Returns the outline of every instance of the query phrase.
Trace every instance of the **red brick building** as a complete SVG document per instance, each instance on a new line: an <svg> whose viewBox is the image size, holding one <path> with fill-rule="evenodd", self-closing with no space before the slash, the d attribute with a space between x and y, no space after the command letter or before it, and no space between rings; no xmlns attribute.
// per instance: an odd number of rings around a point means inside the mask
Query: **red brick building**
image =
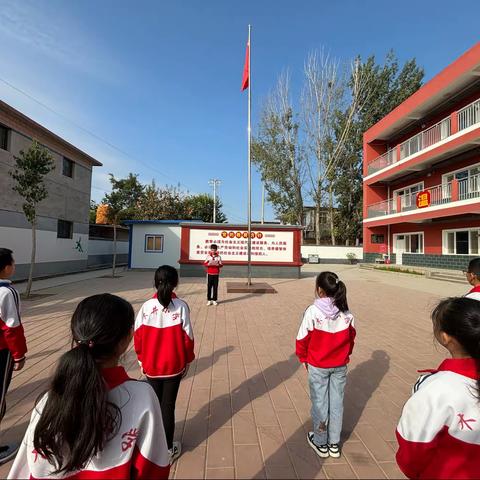
<svg viewBox="0 0 480 480"><path fill-rule="evenodd" d="M378 258L389 256L392 263L408 265L458 269L464 268L470 259L480 255L480 43L478 43L432 79L364 134L364 183L363 198L364 260L372 263Z"/></svg>

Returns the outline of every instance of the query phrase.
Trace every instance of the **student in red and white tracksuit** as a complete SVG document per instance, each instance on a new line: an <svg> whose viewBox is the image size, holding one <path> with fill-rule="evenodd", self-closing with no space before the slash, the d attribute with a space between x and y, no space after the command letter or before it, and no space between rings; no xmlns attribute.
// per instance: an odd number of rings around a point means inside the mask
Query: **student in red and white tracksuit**
<svg viewBox="0 0 480 480"><path fill-rule="evenodd" d="M316 277L316 289L317 299L305 312L296 340L296 354L308 371L314 430L308 433L307 442L321 458L340 456L340 436L342 427L344 390L346 382L347 366L354 345L355 331L353 315L348 310L345 284L333 272L323 272Z"/></svg>
<svg viewBox="0 0 480 480"><path fill-rule="evenodd" d="M125 300L111 294L99 294L84 299L77 307L71 320L72 349L63 354L59 361L47 392L34 407L24 439L9 474L8 479L41 479L64 478L79 480L128 479L167 479L170 470L169 455L160 408L154 391L147 383L130 379L123 367L119 366L119 359L127 349L132 339L135 316L132 306Z"/></svg>
<svg viewBox="0 0 480 480"><path fill-rule="evenodd" d="M207 306L212 305L217 305L218 295L218 288L220 271L223 266L222 260L218 252L218 248L216 244L212 244L210 248L210 252L204 262L204 265L207 271Z"/></svg>
<svg viewBox="0 0 480 480"><path fill-rule="evenodd" d="M142 370L148 381L155 391L159 400L162 412L168 447L170 451L172 463L181 453L181 443L173 441L175 425L175 405L181 379L187 374L189 364L194 360L194 342L192 326L190 320L190 311L187 303L176 296L174 290L178 284L178 274L176 269L167 265L158 268L155 274L156 295L145 303L138 313L135 324L134 345Z"/></svg>
<svg viewBox="0 0 480 480"><path fill-rule="evenodd" d="M480 258L475 258L470 261L466 271L465 272L467 281L469 282L472 288L465 296L476 300L480 300Z"/></svg>
<svg viewBox="0 0 480 480"><path fill-rule="evenodd" d="M12 250L5 248L0 248L0 422L3 418L6 411L6 396L11 380L13 371L18 371L22 369L25 363L25 356L27 349L23 326L21 321L20 306L20 295L9 280L13 275L15 271L15 263ZM6 463L14 457L19 447L18 443L0 446L0 464Z"/></svg>
<svg viewBox="0 0 480 480"><path fill-rule="evenodd" d="M433 370L421 376L414 387L414 393L405 405L396 431L399 447L396 458L400 468L407 477L413 479L480 479L480 301L468 298L450 298L439 303L432 315L435 336L438 342L448 350L452 358L445 360L437 370Z"/></svg>

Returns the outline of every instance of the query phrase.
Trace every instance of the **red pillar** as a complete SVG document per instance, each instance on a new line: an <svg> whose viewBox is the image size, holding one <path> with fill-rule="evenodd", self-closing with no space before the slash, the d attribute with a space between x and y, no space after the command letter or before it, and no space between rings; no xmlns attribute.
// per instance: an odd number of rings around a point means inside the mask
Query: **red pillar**
<svg viewBox="0 0 480 480"><path fill-rule="evenodd" d="M455 111L451 113L450 117L451 121L450 128L450 135L452 135L458 132L458 112Z"/></svg>
<svg viewBox="0 0 480 480"><path fill-rule="evenodd" d="M452 202L460 200L459 199L459 189L458 180L455 178L454 178L451 183L451 200Z"/></svg>
<svg viewBox="0 0 480 480"><path fill-rule="evenodd" d="M398 194L396 201L396 212L399 213L402 211L401 200L402 197L399 195Z"/></svg>

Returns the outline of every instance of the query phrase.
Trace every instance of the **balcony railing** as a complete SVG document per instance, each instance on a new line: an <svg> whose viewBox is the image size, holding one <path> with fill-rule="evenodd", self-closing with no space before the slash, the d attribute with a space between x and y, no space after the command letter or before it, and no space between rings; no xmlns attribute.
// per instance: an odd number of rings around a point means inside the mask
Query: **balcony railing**
<svg viewBox="0 0 480 480"><path fill-rule="evenodd" d="M458 130L460 131L465 129L475 124L480 122L480 100L478 100L473 103L462 109L458 113Z"/></svg>
<svg viewBox="0 0 480 480"><path fill-rule="evenodd" d="M448 204L456 201L479 198L480 200L480 173L464 179L457 180L428 188L423 191L430 191L430 202L429 206L434 206ZM374 218L402 212L414 211L423 209L417 207L417 196L419 192L416 192L400 196L370 205L367 209L367 218Z"/></svg>
<svg viewBox="0 0 480 480"><path fill-rule="evenodd" d="M451 126L451 117L449 116L438 123L412 137L394 148L379 156L368 165L368 174L373 174L387 167L438 143L452 135ZM480 123L480 99L460 110L456 114L458 122L458 131L461 131L474 125Z"/></svg>

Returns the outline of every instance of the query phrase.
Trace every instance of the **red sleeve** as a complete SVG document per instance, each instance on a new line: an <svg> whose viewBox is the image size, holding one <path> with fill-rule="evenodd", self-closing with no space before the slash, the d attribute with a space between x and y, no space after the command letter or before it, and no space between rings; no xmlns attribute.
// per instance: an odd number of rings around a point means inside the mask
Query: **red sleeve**
<svg viewBox="0 0 480 480"><path fill-rule="evenodd" d="M296 339L296 354L302 364L307 362L308 348L310 340L310 332L307 336L300 340Z"/></svg>
<svg viewBox="0 0 480 480"><path fill-rule="evenodd" d="M142 347L143 329L143 325L142 325L135 330L134 335L134 348L140 363L143 363L142 356Z"/></svg>
<svg viewBox="0 0 480 480"><path fill-rule="evenodd" d="M186 360L187 364L191 363L195 358L194 349L194 340L190 338L186 332L185 331L183 332L184 338L184 344L186 355Z"/></svg>
<svg viewBox="0 0 480 480"><path fill-rule="evenodd" d="M352 325L351 324L349 328L350 338L350 346L349 355L351 355L353 351L356 335L356 330L354 326Z"/></svg>
<svg viewBox="0 0 480 480"><path fill-rule="evenodd" d="M401 471L410 479L417 479L434 454L435 454L436 442L412 442L404 439L397 430L396 435L399 447L396 456L397 463Z"/></svg>
<svg viewBox="0 0 480 480"><path fill-rule="evenodd" d="M140 480L149 479L154 480L159 479L164 480L168 479L170 469L170 465L162 466L157 465L146 458L142 456L141 452L139 450L136 446L133 453L132 464L132 474L131 478L136 480Z"/></svg>
<svg viewBox="0 0 480 480"><path fill-rule="evenodd" d="M1 326L4 336L5 340L14 360L17 361L21 360L24 358L27 351L26 340L25 338L23 325L19 325L15 327L9 328L4 322L0 322Z"/></svg>

